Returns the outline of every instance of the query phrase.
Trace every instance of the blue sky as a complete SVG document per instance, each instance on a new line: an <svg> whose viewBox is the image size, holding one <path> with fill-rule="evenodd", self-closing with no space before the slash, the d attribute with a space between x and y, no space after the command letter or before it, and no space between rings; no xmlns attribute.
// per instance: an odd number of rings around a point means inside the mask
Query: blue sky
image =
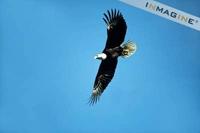
<svg viewBox="0 0 200 133"><path fill-rule="evenodd" d="M54 0L1 0L0 3L0 114L0 133L7 133L109 133L113 132L118 133L185 133L200 133L200 107L199 103L200 97L200 63L199 59L200 55L200 32L148 13L115 0L98 0L76 1ZM92 90L93 84L98 68L100 62L93 59L95 54L101 52L104 47L106 39L106 27L102 20L103 14L106 10L113 8L120 9L124 16L128 26L126 40L132 40L137 43L138 49L134 56L128 59L124 59L120 58L115 77L102 96L100 102L96 105L91 107L86 104ZM194 15L200 17L200 11L199 9L200 1L196 0L186 0L182 1L174 0L159 0L163 3Z"/></svg>

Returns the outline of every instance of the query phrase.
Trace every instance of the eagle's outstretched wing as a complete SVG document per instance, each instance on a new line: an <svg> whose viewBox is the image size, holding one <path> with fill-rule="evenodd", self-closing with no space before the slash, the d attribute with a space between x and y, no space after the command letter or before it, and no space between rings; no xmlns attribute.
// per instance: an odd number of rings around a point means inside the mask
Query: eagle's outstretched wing
<svg viewBox="0 0 200 133"><path fill-rule="evenodd" d="M103 52L106 52L107 49L113 48L121 45L124 40L126 32L127 27L124 19L121 13L115 9L116 10L107 11L108 14L107 15L104 13L105 18L103 18L107 26L107 34L108 36L105 48ZM108 56L107 57L107 58L101 62L98 72L96 77L92 94L89 101L89 104L93 104L92 105L98 101L101 95L111 81L114 75L117 64L117 57L115 58Z"/></svg>
<svg viewBox="0 0 200 133"><path fill-rule="evenodd" d="M117 58L113 58L113 59L110 60L110 59L103 60L100 65L96 78L94 83L93 90L92 94L89 101L89 104L93 105L94 104L98 101L101 95L108 85L112 79L114 75L117 64Z"/></svg>
<svg viewBox="0 0 200 133"><path fill-rule="evenodd" d="M113 10L111 8L111 12L109 11L108 10L106 15L104 12L104 16L105 16L103 19L105 22L107 26L107 39L105 49L112 48L116 47L121 45L124 40L127 28L127 26L122 14L120 13L122 12L115 10L117 9Z"/></svg>

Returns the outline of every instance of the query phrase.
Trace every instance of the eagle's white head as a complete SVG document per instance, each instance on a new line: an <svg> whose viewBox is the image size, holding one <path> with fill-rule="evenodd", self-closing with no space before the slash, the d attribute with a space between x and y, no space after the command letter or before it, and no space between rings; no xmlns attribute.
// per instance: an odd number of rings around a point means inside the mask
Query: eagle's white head
<svg viewBox="0 0 200 133"><path fill-rule="evenodd" d="M104 53L99 53L101 54L97 54L94 58L94 59L105 60L107 57L108 56Z"/></svg>

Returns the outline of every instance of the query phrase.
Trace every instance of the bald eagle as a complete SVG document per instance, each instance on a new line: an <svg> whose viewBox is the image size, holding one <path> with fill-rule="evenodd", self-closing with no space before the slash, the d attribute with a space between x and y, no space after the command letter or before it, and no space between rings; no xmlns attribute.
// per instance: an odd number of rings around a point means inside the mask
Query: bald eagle
<svg viewBox="0 0 200 133"><path fill-rule="evenodd" d="M111 11L107 10L107 14L105 13L104 12L104 17L103 19L106 24L107 28L107 38L106 45L102 53L96 55L94 58L97 59L101 60L101 63L95 79L94 85L93 89L92 94L89 99L89 104L92 105L96 103L100 98L101 95L111 81L114 75L118 60L119 55L120 56L124 58L130 57L136 50L136 46L133 42L129 41L124 43L125 33L126 35L127 26L123 16L120 11L115 9L111 9Z"/></svg>

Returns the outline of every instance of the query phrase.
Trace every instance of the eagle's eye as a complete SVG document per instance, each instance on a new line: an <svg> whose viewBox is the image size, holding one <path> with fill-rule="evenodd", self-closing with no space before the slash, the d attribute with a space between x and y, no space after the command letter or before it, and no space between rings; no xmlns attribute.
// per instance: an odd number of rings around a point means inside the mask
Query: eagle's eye
<svg viewBox="0 0 200 133"><path fill-rule="evenodd" d="M128 51L123 51L123 55L128 55Z"/></svg>

